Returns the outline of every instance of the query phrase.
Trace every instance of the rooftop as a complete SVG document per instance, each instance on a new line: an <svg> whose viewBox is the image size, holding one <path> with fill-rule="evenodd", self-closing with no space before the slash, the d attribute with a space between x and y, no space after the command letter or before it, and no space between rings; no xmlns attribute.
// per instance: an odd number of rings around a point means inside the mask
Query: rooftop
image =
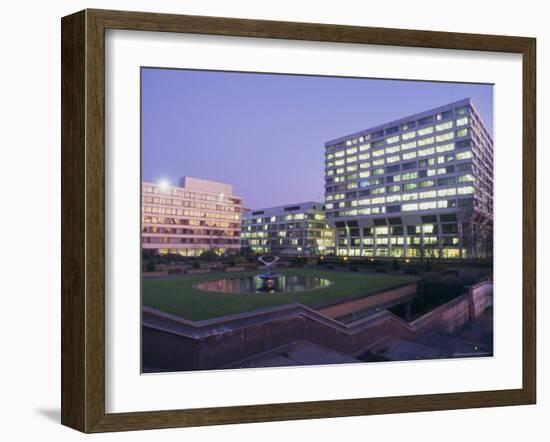
<svg viewBox="0 0 550 442"><path fill-rule="evenodd" d="M350 138L359 136L389 128L396 125L406 123L410 121L422 118L451 108L469 105L473 107L475 111L479 114L471 98L468 97L463 99L417 113L406 116L378 125L352 133L346 135L326 142L325 147L348 140Z"/></svg>

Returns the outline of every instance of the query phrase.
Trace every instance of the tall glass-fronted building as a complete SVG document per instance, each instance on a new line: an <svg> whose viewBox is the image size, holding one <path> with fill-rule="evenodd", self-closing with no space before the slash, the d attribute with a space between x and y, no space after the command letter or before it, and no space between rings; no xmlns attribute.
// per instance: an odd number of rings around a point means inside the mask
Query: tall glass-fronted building
<svg viewBox="0 0 550 442"><path fill-rule="evenodd" d="M334 231L326 223L325 213L321 202L304 202L300 203L254 210L243 215L242 246L246 249L250 249L256 253L268 253L292 255L314 255L334 253Z"/></svg>
<svg viewBox="0 0 550 442"><path fill-rule="evenodd" d="M492 257L493 189L493 140L471 99L468 98L342 137L325 143L325 202L327 223L336 229L336 254L348 256L487 258Z"/></svg>
<svg viewBox="0 0 550 442"><path fill-rule="evenodd" d="M210 251L217 253L238 252L240 248L240 238L242 218L242 199L234 194L232 185L191 177L182 177L178 186L171 186L165 183L156 183L146 182L142 183L142 248L145 253L160 254L170 253L185 256L200 256L203 252Z"/></svg>

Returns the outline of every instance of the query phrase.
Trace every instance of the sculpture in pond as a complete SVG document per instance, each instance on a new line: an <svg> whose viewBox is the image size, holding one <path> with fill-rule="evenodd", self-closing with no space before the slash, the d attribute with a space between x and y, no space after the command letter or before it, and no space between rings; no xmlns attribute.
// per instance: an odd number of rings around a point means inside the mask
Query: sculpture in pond
<svg viewBox="0 0 550 442"><path fill-rule="evenodd" d="M265 265L265 272L257 275L258 278L262 281L262 285L259 289L262 291L271 291L275 290L278 286L279 280L280 275L272 273L272 269L279 258L275 256L269 256L266 255L258 257L258 261Z"/></svg>
<svg viewBox="0 0 550 442"><path fill-rule="evenodd" d="M272 272L272 269L277 261L279 260L279 257L273 256L272 257L265 255L258 257L258 261L265 265L266 269L265 268L265 273L257 275L259 278L264 279L274 279L279 277L279 275ZM269 261L265 260L269 258L273 258Z"/></svg>

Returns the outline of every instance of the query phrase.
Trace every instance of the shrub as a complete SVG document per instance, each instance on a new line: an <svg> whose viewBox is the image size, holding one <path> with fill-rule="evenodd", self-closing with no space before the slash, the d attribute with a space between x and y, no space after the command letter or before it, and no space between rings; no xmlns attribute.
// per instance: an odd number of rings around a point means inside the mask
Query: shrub
<svg viewBox="0 0 550 442"><path fill-rule="evenodd" d="M218 256L214 251L208 250L201 253L200 258L207 261L212 261L212 260L217 258Z"/></svg>
<svg viewBox="0 0 550 442"><path fill-rule="evenodd" d="M156 266L154 262L154 261L151 260L147 262L146 267L146 271L149 272L154 272L156 270Z"/></svg>
<svg viewBox="0 0 550 442"><path fill-rule="evenodd" d="M195 260L192 265L193 269L199 269L201 268L200 263L198 260Z"/></svg>
<svg viewBox="0 0 550 442"><path fill-rule="evenodd" d="M392 269L396 271L399 270L400 266L399 268L399 264L397 260L397 259L394 258L393 261L392 265Z"/></svg>

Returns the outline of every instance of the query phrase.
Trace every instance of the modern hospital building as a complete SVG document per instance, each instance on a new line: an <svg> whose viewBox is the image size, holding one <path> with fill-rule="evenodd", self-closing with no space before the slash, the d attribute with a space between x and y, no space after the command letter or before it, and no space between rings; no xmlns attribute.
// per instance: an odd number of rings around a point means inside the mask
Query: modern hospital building
<svg viewBox="0 0 550 442"><path fill-rule="evenodd" d="M327 223L336 230L336 254L344 256L487 258L492 257L493 171L493 141L472 101L468 98L355 133L325 143L325 206Z"/></svg>
<svg viewBox="0 0 550 442"><path fill-rule="evenodd" d="M244 248L250 249L256 253L271 253L285 255L316 255L334 253L334 230L327 225L322 202L304 202L295 204L258 209L244 214L243 219L242 244Z"/></svg>
<svg viewBox="0 0 550 442"><path fill-rule="evenodd" d="M142 248L145 253L162 254L170 253L186 256L200 256L203 252L210 251L217 253L236 252L240 251L241 243L242 199L234 195L232 185L190 177L182 177L178 186L171 186L166 183L142 182Z"/></svg>

